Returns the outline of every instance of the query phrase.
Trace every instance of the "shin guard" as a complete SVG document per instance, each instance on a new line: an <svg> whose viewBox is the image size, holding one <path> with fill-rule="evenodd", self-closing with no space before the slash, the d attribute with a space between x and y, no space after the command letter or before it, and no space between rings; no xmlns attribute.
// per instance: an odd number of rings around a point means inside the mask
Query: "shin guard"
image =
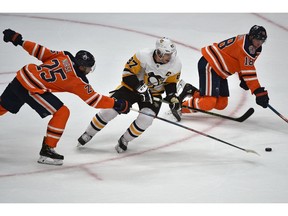
<svg viewBox="0 0 288 216"><path fill-rule="evenodd" d="M52 118L49 122L47 128L47 132L45 142L49 147L54 148L55 148L63 133L70 114L70 112L68 108L64 105L61 108L54 113Z"/></svg>

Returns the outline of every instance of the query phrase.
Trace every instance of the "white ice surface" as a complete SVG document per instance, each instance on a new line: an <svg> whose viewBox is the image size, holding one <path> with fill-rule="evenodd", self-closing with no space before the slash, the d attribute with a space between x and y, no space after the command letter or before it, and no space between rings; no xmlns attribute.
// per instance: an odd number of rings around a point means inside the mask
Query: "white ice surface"
<svg viewBox="0 0 288 216"><path fill-rule="evenodd" d="M64 93L57 94L70 109L71 113L66 129L56 150L65 156L64 165L59 167L41 165L36 162L49 117L43 120L26 104L17 115L7 114L0 118L0 203L7 203L288 203L288 162L287 123L270 110L262 108L256 105L254 96L240 88L238 78L234 75L228 79L230 87L230 99L228 107L220 114L239 116L251 106L256 111L246 122L240 123L196 113L183 118L182 124L246 149L252 149L258 152L261 156L254 155L176 126L157 120L153 124L143 135L129 144L129 150L123 154L117 154L114 148L118 139L137 116L134 112L117 117L84 148L80 150L76 148L77 140L97 111L88 106L75 95ZM123 13L75 14L55 14L0 14L0 31L10 28L22 33L24 39L31 40L55 50L68 50L74 54L81 49L87 49L95 55L97 67L94 73L87 76L96 91L106 95L120 83L122 70L125 63L135 52L143 48L154 47L155 39L161 36L171 37L176 43L178 52L183 64L182 78L198 87L197 62L201 55L199 50L204 46L248 31L253 24L264 25L268 32L268 40L263 46L263 51L256 63L260 83L269 90L270 104L285 116L288 116L287 108L288 102L287 92L288 68L287 54L288 14L240 14L185 13L181 14L127 14ZM27 63L38 62L19 47L4 43L1 38L0 47L0 93L13 78L17 70ZM169 108L164 103L160 113L160 117L169 118L165 113ZM263 150L268 146L274 150L268 153Z"/></svg>

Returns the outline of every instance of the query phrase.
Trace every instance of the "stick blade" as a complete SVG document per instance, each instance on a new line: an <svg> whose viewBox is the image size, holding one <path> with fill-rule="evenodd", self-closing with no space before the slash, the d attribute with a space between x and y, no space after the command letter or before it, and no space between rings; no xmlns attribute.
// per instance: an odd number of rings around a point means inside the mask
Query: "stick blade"
<svg viewBox="0 0 288 216"><path fill-rule="evenodd" d="M242 122L249 118L254 112L254 109L253 108L249 108L246 112L247 113L244 113L241 117L237 118L238 123L239 122Z"/></svg>
<svg viewBox="0 0 288 216"><path fill-rule="evenodd" d="M249 149L245 149L245 152L249 153L253 153L259 156L262 156L260 154L253 150Z"/></svg>

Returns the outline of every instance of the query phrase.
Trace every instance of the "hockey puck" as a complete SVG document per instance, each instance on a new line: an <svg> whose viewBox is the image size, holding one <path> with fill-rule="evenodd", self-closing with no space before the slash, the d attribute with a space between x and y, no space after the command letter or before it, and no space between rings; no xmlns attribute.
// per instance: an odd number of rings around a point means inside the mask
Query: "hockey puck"
<svg viewBox="0 0 288 216"><path fill-rule="evenodd" d="M272 150L272 148L268 147L266 148L265 149L266 152L271 152Z"/></svg>

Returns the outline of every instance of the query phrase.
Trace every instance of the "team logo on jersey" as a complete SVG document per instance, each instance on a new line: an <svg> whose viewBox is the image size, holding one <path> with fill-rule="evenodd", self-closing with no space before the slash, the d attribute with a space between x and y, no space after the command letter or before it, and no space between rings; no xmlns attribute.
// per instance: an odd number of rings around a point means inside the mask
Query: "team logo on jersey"
<svg viewBox="0 0 288 216"><path fill-rule="evenodd" d="M150 88L154 88L154 87L159 85L162 84L164 79L160 76L159 75L155 75L154 72L150 72L146 75L148 75L148 85Z"/></svg>

